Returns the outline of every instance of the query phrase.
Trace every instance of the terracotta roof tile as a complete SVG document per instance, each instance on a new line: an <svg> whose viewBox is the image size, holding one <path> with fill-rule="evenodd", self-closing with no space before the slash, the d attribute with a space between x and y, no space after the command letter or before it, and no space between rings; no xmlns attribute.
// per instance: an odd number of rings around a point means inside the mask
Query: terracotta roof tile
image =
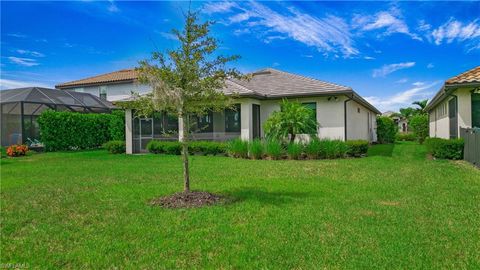
<svg viewBox="0 0 480 270"><path fill-rule="evenodd" d="M103 83L111 83L123 81L132 81L137 79L137 72L133 69L125 69L121 70L96 76L64 83L56 85L55 88L60 88L77 87L82 86L93 85Z"/></svg>
<svg viewBox="0 0 480 270"><path fill-rule="evenodd" d="M446 84L452 84L471 83L480 82L480 66L478 66L474 68L458 75L446 80Z"/></svg>

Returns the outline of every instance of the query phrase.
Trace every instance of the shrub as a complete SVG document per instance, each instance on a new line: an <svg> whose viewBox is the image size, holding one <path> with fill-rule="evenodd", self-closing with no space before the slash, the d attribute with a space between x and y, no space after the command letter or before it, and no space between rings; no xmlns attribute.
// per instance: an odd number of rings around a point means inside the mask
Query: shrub
<svg viewBox="0 0 480 270"><path fill-rule="evenodd" d="M274 160L281 158L282 154L282 145L280 141L275 139L270 139L266 141L265 142L265 152L267 156Z"/></svg>
<svg viewBox="0 0 480 270"><path fill-rule="evenodd" d="M412 133L397 133L396 138L397 141L416 141L415 135Z"/></svg>
<svg viewBox="0 0 480 270"><path fill-rule="evenodd" d="M303 151L303 145L298 143L289 143L287 147L287 153L289 158L291 159L298 160L300 157Z"/></svg>
<svg viewBox="0 0 480 270"><path fill-rule="evenodd" d="M311 140L310 141L306 146L305 144L305 150L304 148L305 153L309 159L315 159L319 158L319 156L321 149L321 144L319 139L315 138Z"/></svg>
<svg viewBox="0 0 480 270"><path fill-rule="evenodd" d="M103 146L102 147L108 151L113 154L119 154L124 153L126 152L126 148L125 141L117 140L113 140L103 144Z"/></svg>
<svg viewBox="0 0 480 270"><path fill-rule="evenodd" d="M346 141L346 144L348 148L348 155L354 157L359 157L367 154L367 153L369 146L369 142L365 140L349 140L351 141Z"/></svg>
<svg viewBox="0 0 480 270"><path fill-rule="evenodd" d="M409 125L412 129L416 140L421 144L423 143L429 132L429 120L428 115L424 114L419 114L412 117L409 122Z"/></svg>
<svg viewBox="0 0 480 270"><path fill-rule="evenodd" d="M29 150L27 146L25 145L12 145L7 148L6 153L8 156L13 157L25 156Z"/></svg>
<svg viewBox="0 0 480 270"><path fill-rule="evenodd" d="M48 110L39 115L38 122L40 127L41 139L45 147L45 151L71 150L96 148L113 139L112 133L116 134L117 139L124 140L123 135L118 135L120 125L118 119L120 116L112 114L98 114L67 112L63 112ZM117 126L116 131L111 130L111 126Z"/></svg>
<svg viewBox="0 0 480 270"><path fill-rule="evenodd" d="M211 141L191 141L193 142L189 142L189 152L190 154L201 153L205 155L215 155L225 153L226 149L226 147L224 143Z"/></svg>
<svg viewBox="0 0 480 270"><path fill-rule="evenodd" d="M240 139L234 139L229 142L227 146L227 151L229 155L234 157L241 158L247 158L248 156L248 142Z"/></svg>
<svg viewBox="0 0 480 270"><path fill-rule="evenodd" d="M333 159L336 158L341 158L345 157L349 149L347 145L344 141L338 140L321 140L320 143L320 152L319 156L323 158Z"/></svg>
<svg viewBox="0 0 480 270"><path fill-rule="evenodd" d="M165 153L164 144L164 142L162 141L152 140L147 144L146 148L148 152L156 154Z"/></svg>
<svg viewBox="0 0 480 270"><path fill-rule="evenodd" d="M396 135L398 131L398 127L392 119L388 117L381 116L377 118L377 139L379 143L393 143L395 139L395 135Z"/></svg>
<svg viewBox="0 0 480 270"><path fill-rule="evenodd" d="M432 154L433 157L443 159L453 159L457 160L459 159L463 159L464 141L463 139L452 139L430 138L425 139L425 143L428 153Z"/></svg>
<svg viewBox="0 0 480 270"><path fill-rule="evenodd" d="M182 146L180 142L172 141L165 141L167 142L162 142L164 143L163 147L165 154L174 155L180 155L182 150Z"/></svg>
<svg viewBox="0 0 480 270"><path fill-rule="evenodd" d="M112 116L115 116L110 118L109 127L110 138L111 140L124 141L125 139L125 111L123 110L116 110L112 111Z"/></svg>
<svg viewBox="0 0 480 270"><path fill-rule="evenodd" d="M261 159L263 155L263 146L262 141L258 140L260 139L255 139L249 143L249 156L254 159Z"/></svg>

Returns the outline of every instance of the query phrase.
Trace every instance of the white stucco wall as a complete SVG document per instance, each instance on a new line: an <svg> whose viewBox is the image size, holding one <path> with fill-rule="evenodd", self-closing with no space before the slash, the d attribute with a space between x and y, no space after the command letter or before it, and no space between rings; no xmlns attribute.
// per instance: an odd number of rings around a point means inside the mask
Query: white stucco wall
<svg viewBox="0 0 480 270"><path fill-rule="evenodd" d="M359 140L357 139L372 141L374 132L373 127L373 122L377 123L376 120L372 121L372 114L375 115L375 114L360 104L352 100L347 102L347 140Z"/></svg>
<svg viewBox="0 0 480 270"><path fill-rule="evenodd" d="M149 86L132 82L127 83L109 84L105 84L107 92L107 101L116 101L130 97L132 92L142 94L150 92L151 88ZM78 92L82 92L89 93L98 97L100 96L100 85L95 86L81 87L73 87L64 90L73 90Z"/></svg>
<svg viewBox="0 0 480 270"><path fill-rule="evenodd" d="M448 101L453 97L450 96L440 103L429 112L430 122L429 128L429 133L430 137L436 137L440 138L449 139L450 137L450 123L448 115L449 108ZM471 127L472 123L471 102L471 92L472 88L461 88L452 92L452 95L457 96L457 119L458 123L457 130L458 128L457 134L460 134L460 127ZM446 110L446 114L442 115L439 112L439 107L445 106Z"/></svg>

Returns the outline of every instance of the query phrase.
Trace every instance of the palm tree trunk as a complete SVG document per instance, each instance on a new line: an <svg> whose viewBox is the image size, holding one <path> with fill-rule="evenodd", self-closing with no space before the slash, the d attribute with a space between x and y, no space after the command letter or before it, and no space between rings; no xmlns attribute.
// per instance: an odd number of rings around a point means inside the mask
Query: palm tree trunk
<svg viewBox="0 0 480 270"><path fill-rule="evenodd" d="M179 115L179 127L182 131L180 135L180 139L182 148L181 155L182 153L183 164L184 186L184 192L190 192L190 182L189 167L188 146L188 117L189 116L185 117L183 115Z"/></svg>

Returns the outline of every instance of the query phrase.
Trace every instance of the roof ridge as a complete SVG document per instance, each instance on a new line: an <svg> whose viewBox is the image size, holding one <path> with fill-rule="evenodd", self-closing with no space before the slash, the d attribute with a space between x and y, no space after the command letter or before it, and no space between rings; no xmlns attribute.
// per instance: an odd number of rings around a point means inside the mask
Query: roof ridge
<svg viewBox="0 0 480 270"><path fill-rule="evenodd" d="M273 71L274 72L286 74L292 76L296 76L300 78L316 81L332 85L340 87L343 87L348 89L353 90L351 87L330 82L314 78L298 74L284 71L283 70L279 70L274 68L269 67L258 71L256 72L259 72L263 70Z"/></svg>
<svg viewBox="0 0 480 270"><path fill-rule="evenodd" d="M110 72L88 77L76 80L70 81L55 85L55 87L60 86L74 84L82 81L89 80L101 77L110 75L115 73L126 72L135 71L135 68L130 68L126 69L122 69Z"/></svg>
<svg viewBox="0 0 480 270"><path fill-rule="evenodd" d="M477 70L478 69L480 69L480 65L479 65L475 67L474 67L459 74L455 76L451 77L446 80L445 81L446 84L449 84L449 81L451 81L455 79L459 79L460 77L465 75L471 72L473 72Z"/></svg>

